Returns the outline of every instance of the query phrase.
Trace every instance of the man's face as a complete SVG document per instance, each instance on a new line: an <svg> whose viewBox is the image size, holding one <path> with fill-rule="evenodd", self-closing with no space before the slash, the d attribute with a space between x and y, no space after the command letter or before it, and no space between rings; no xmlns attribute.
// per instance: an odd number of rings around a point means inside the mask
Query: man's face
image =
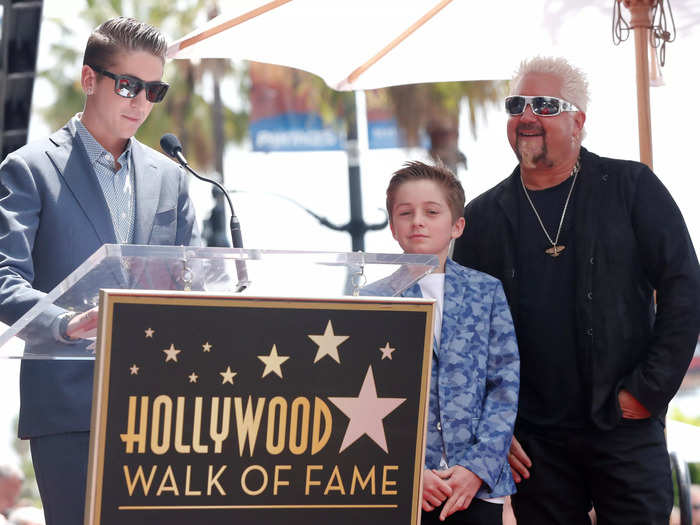
<svg viewBox="0 0 700 525"><path fill-rule="evenodd" d="M125 140L133 136L148 116L154 104L146 100L146 90L142 89L135 98L125 98L115 93L115 80L106 76L95 73L93 92L90 102L90 110L96 118L92 119L98 129L91 130L97 139L104 138L108 140L120 139ZM163 72L163 64L160 58L142 50L119 54L113 64L105 67L107 71L117 75L128 75L136 77L146 82L153 81L161 81ZM84 67L83 75L87 74Z"/></svg>
<svg viewBox="0 0 700 525"><path fill-rule="evenodd" d="M555 168L561 164L565 164L578 155L580 135L586 116L580 112L563 112L555 116L538 116L533 113L531 108L528 104L522 114L509 117L507 128L509 142L522 166L529 169L544 169ZM523 77L513 94L531 96L551 96L562 98L562 79L550 74L532 73Z"/></svg>

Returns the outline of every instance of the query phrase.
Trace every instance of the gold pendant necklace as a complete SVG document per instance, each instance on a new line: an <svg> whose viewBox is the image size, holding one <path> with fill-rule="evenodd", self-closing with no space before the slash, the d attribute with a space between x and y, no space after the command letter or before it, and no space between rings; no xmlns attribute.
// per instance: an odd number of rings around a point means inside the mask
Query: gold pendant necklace
<svg viewBox="0 0 700 525"><path fill-rule="evenodd" d="M578 159L570 175L574 177L564 205L555 239L553 240L547 231L539 214L536 209L522 178L522 172L520 175L521 184L523 188L526 197L542 229L551 245L544 252L554 258L558 257L563 252L566 247L565 245L559 245L558 242L564 219L566 212L580 168L580 162Z"/></svg>

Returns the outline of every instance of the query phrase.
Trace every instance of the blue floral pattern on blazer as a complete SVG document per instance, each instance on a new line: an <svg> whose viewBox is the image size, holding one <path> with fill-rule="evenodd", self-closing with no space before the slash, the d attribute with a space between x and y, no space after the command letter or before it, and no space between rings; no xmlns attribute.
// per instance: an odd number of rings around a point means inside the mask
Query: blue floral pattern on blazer
<svg viewBox="0 0 700 525"><path fill-rule="evenodd" d="M500 281L484 273L460 265L447 258L445 272L445 285L441 339L438 345L434 342L429 405L425 467L438 470L444 449L449 466L460 465L470 470L482 479L483 483L475 498L491 498L504 496L516 492L507 457L517 410L519 383L519 355L510 311ZM381 295L386 283L380 281L363 288L363 295ZM421 297L420 285L414 284L401 295L407 297Z"/></svg>

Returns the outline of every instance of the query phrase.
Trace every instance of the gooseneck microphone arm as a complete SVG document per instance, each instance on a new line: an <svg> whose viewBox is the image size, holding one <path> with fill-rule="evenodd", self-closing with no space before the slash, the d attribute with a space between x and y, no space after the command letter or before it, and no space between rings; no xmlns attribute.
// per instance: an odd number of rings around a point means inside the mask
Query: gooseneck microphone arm
<svg viewBox="0 0 700 525"><path fill-rule="evenodd" d="M242 235L239 221L234 211L233 205L228 192L219 182L202 176L195 172L189 165L182 151L182 146L178 138L173 133L168 133L163 135L160 142L161 147L166 154L173 158L189 172L198 179L215 185L223 194L227 200L231 216L230 221L230 231L233 248L243 248ZM244 260L238 259L235 261L238 277L237 292L243 291L249 284L246 265Z"/></svg>

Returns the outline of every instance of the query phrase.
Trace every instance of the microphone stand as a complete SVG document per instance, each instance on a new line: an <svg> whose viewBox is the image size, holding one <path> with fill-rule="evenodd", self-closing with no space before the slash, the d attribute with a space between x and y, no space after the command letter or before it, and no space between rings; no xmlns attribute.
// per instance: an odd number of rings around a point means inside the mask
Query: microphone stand
<svg viewBox="0 0 700 525"><path fill-rule="evenodd" d="M215 185L223 194L227 200L231 214L230 223L230 229L232 244L233 248L243 248L242 235L239 221L235 214L233 206L227 190L217 181L203 177L196 173L189 165L181 154L175 156L182 166L198 179ZM247 267L245 261L241 259L236 259L235 262L238 281L235 292L239 293L246 289L250 283L247 272Z"/></svg>

